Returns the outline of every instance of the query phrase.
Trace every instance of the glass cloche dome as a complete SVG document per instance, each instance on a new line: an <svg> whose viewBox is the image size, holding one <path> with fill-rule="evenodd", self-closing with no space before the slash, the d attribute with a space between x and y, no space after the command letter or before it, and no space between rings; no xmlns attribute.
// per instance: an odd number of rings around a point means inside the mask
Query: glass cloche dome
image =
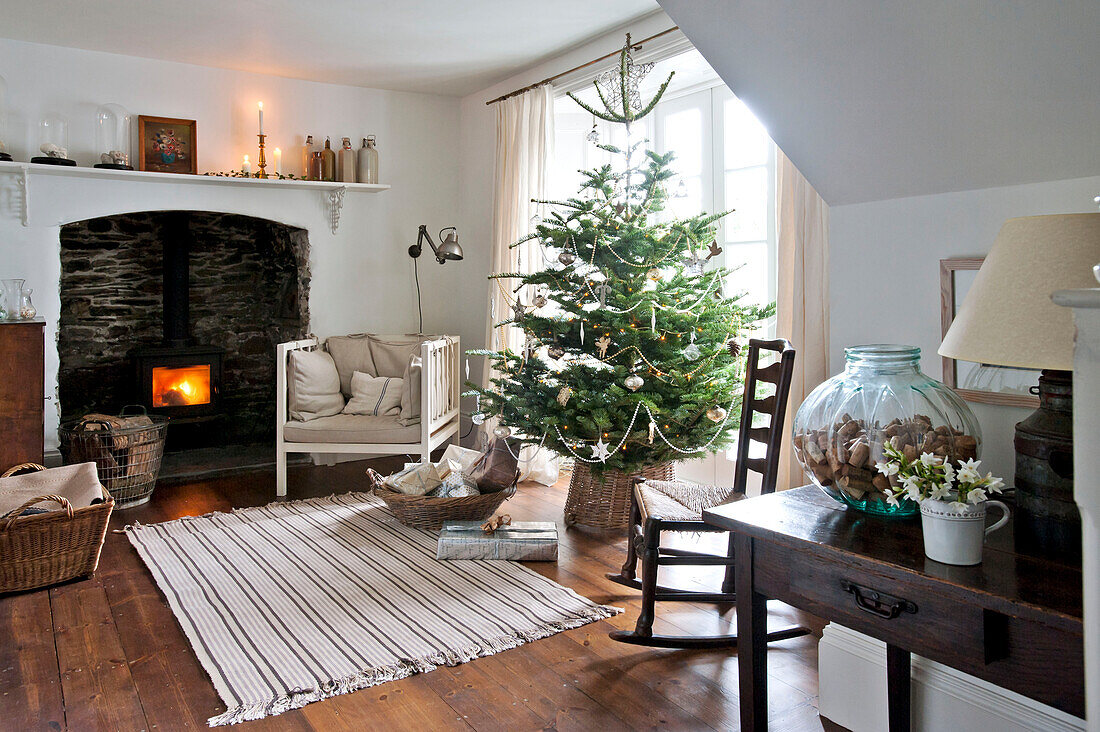
<svg viewBox="0 0 1100 732"><path fill-rule="evenodd" d="M132 114L119 104L109 103L99 107L96 114L96 153L101 157L94 167L122 170L132 170L130 149L131 143L131 126Z"/></svg>
<svg viewBox="0 0 1100 732"><path fill-rule="evenodd" d="M43 155L30 158L32 163L75 166L76 162L69 158L69 124L67 119L58 113L51 112L41 118L38 128L38 134L39 150Z"/></svg>

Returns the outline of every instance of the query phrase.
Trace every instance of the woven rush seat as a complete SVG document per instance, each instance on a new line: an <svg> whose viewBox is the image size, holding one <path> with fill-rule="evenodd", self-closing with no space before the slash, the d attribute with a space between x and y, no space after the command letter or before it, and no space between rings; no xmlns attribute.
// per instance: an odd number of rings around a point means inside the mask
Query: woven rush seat
<svg viewBox="0 0 1100 732"><path fill-rule="evenodd" d="M649 480L635 484L634 489L643 524L651 517L667 521L702 521L702 510L734 502L745 497L743 493L738 493L727 487L711 486L686 482L654 481Z"/></svg>

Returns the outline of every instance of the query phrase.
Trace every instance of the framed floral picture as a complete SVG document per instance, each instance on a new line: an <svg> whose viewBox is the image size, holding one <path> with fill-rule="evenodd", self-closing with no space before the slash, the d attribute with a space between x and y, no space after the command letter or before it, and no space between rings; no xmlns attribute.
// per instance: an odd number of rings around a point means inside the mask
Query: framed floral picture
<svg viewBox="0 0 1100 732"><path fill-rule="evenodd" d="M139 170L168 173L197 174L197 125L195 120L147 116L138 116L139 158Z"/></svg>

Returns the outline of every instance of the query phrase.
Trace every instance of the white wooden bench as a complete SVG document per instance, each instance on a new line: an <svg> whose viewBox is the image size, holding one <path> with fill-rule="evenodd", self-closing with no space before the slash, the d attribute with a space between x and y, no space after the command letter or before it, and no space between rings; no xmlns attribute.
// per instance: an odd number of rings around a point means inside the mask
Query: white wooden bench
<svg viewBox="0 0 1100 732"><path fill-rule="evenodd" d="M297 350L311 350L321 347L317 338L311 338L279 344L277 348L276 470L278 496L285 496L287 491L287 453L418 455L421 461L429 461L431 451L453 439L457 443L460 426L460 338L453 336L443 336L422 342L419 347L421 363L421 399L419 424L399 425L394 417L391 425L376 417L343 414L302 422L290 419L287 369L289 354ZM310 432L316 432L321 438L311 437Z"/></svg>

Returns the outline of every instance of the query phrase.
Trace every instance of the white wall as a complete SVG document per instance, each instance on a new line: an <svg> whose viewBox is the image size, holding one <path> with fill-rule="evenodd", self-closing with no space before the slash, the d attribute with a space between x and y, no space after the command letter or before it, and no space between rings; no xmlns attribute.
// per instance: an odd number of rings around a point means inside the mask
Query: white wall
<svg viewBox="0 0 1100 732"><path fill-rule="evenodd" d="M382 181L394 187L381 194L348 193L338 234L329 233L320 194L312 192L158 183L86 181L33 176L31 180L31 226L21 227L14 205L14 177L0 175L0 245L0 277L24 277L35 290L36 305L47 320L47 394L55 393L57 361L54 326L59 316L58 223L120 211L190 207L247 213L308 228L311 242L311 330L321 336L355 331L407 332L417 326L412 263L406 252L422 222L434 231L459 222L458 98L326 85L269 76L19 42L0 40L0 72L8 80L8 102L24 132L8 142L17 160L28 159L32 131L43 114L54 110L70 118L70 153L83 167L95 161L93 118L97 107L104 102L118 102L137 114L197 119L199 172L238 168L243 153L256 154L256 100L264 100L268 146L283 148L286 172L299 173L297 148L305 134L360 137L376 133L379 141ZM420 260L426 331L460 334L466 344L482 338L484 309L468 308L461 295L475 284L481 304L487 243L461 231L468 261L439 266L427 255ZM48 411L47 442L53 444L53 428Z"/></svg>
<svg viewBox="0 0 1100 732"><path fill-rule="evenodd" d="M860 343L889 342L912 344L922 348L922 368L930 377L942 379L941 359L936 353L941 340L938 260L949 257L986 255L1005 219L1018 216L1095 211L1093 199L1100 191L1100 177L1079 179L897 199L830 208L831 373L843 369L843 348ZM983 459L991 471L1010 480L1014 472L1013 430L1016 423L1029 413L1028 409L971 404L983 430Z"/></svg>

